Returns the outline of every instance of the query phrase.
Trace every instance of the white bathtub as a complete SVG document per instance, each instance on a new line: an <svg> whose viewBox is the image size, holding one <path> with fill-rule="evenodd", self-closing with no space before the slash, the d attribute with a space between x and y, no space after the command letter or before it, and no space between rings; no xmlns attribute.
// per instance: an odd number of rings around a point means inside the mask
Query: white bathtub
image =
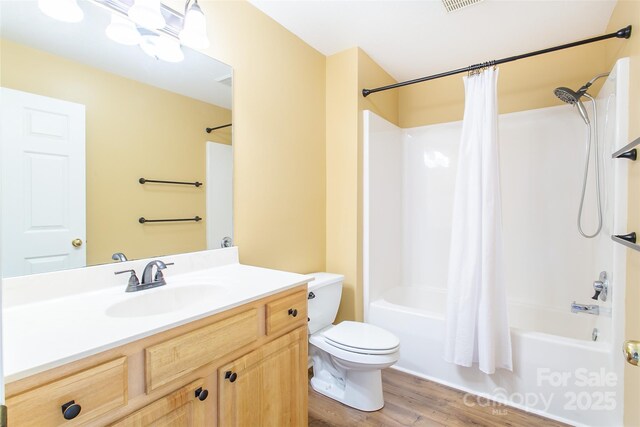
<svg viewBox="0 0 640 427"><path fill-rule="evenodd" d="M465 397L464 404L490 406L494 405L487 398L572 424L612 426L622 425L621 379L605 367L612 366L611 344L606 336L599 336L597 341L592 341L591 334L596 322L601 330L611 330L604 322L611 321L605 316L594 316L547 309L510 301L509 306L514 372L499 370L493 375L486 375L474 367L464 368L443 361L445 292L440 288L399 286L388 290L381 297L370 304L368 312L368 322L382 327L397 335L401 342L401 357L395 368L412 374L484 397L479 399L472 396ZM498 418L501 412L495 407L495 413Z"/></svg>

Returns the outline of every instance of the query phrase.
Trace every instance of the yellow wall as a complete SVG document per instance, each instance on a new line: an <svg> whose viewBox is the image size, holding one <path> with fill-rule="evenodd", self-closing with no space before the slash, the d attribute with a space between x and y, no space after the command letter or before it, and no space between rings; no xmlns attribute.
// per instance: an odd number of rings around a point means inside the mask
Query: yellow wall
<svg viewBox="0 0 640 427"><path fill-rule="evenodd" d="M234 154L234 237L243 263L300 272L324 271L325 265L325 57L245 1L199 1L207 17L211 46L206 53L232 66L234 70L233 132Z"/></svg>
<svg viewBox="0 0 640 427"><path fill-rule="evenodd" d="M629 142L640 136L640 1L635 0L629 1L619 1L609 22L607 32L613 32L631 23L634 27L631 39L618 43L608 43L606 52L608 63L607 67L611 68L617 59L623 57L630 57L630 72L631 86L630 90L629 133L628 138ZM640 302L640 253L629 250L627 259L628 263L626 291L625 324L626 324L625 339L631 339L640 340L640 313L638 309ZM628 426L640 426L640 368L625 364L625 413L624 424ZM640 197L638 193L640 186L640 165L636 161L629 166L628 230L640 230Z"/></svg>
<svg viewBox="0 0 640 427"><path fill-rule="evenodd" d="M231 111L115 75L6 40L1 40L0 86L83 104L86 106L87 264L111 263L111 253L122 251L131 259L206 249L205 223L159 224L140 225L137 220L141 216L156 218L191 217L198 215L206 219L204 188L161 185L140 185L137 181L141 178L205 182L205 142L210 138L203 130L213 123L228 123L231 119ZM216 142L231 143L229 131L218 133Z"/></svg>
<svg viewBox="0 0 640 427"><path fill-rule="evenodd" d="M361 304L361 293L356 290L358 280L357 261L358 242L357 189L358 171L356 166L358 162L358 102L357 95L358 85L357 70L358 64L357 49L352 49L327 57L326 66L326 181L326 269L331 272L345 275L339 319L355 319L357 309Z"/></svg>
<svg viewBox="0 0 640 427"><path fill-rule="evenodd" d="M363 319L362 284L362 135L361 110L369 109L397 124L398 119L398 92L388 92L376 98L364 99L361 95L361 87L385 85L395 82L392 78L358 47L328 57L326 64L326 138L326 160L327 188L326 193L327 225L326 240L327 244L326 267L328 271L346 275L338 320L349 319Z"/></svg>
<svg viewBox="0 0 640 427"><path fill-rule="evenodd" d="M553 106L562 104L553 94L553 88L560 86L577 88L581 86L595 75L608 70L605 58L606 43L620 44L620 41L607 41L555 52L500 65L500 73L498 87L499 113L506 113ZM452 76L404 87L399 90L400 127L407 128L445 122L462 120L464 109L464 95L463 74ZM468 65L462 62L460 68ZM600 86L595 86L594 91L598 90ZM374 97L379 94L374 94L369 97Z"/></svg>

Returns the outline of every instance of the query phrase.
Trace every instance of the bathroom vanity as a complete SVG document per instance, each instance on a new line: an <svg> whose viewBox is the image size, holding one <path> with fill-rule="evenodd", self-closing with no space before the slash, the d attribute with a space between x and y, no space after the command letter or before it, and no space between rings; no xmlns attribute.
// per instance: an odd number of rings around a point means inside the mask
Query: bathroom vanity
<svg viewBox="0 0 640 427"><path fill-rule="evenodd" d="M176 263L165 271L167 286L125 294L126 280L112 273L125 268L140 270L149 259L5 280L5 372L9 426L97 425L136 426L146 425L211 426L307 425L307 276L247 266L238 263L236 247L168 257L163 261ZM61 293L52 299L47 292L53 285ZM85 289L79 288L83 277L91 277L93 281L84 281Z"/></svg>

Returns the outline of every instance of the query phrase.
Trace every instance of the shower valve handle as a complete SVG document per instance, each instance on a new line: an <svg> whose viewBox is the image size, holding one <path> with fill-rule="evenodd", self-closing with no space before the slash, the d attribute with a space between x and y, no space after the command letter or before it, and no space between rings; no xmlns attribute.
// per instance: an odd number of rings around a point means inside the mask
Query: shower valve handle
<svg viewBox="0 0 640 427"><path fill-rule="evenodd" d="M601 299L602 301L606 301L608 293L609 282L608 281L607 273L603 271L600 274L599 280L593 282L593 286L595 293L592 299L595 300Z"/></svg>

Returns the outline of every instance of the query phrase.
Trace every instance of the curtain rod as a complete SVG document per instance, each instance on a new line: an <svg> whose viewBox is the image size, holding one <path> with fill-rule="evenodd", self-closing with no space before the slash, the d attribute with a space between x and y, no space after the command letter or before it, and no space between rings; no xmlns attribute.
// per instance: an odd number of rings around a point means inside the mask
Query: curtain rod
<svg viewBox="0 0 640 427"><path fill-rule="evenodd" d="M615 32L575 42L524 54L472 65L465 67L429 76L406 81L376 88L362 90L363 98L373 93L397 88L440 78L493 66L521 59L587 44L612 38L622 38L629 39L632 32L632 26L630 25Z"/></svg>

